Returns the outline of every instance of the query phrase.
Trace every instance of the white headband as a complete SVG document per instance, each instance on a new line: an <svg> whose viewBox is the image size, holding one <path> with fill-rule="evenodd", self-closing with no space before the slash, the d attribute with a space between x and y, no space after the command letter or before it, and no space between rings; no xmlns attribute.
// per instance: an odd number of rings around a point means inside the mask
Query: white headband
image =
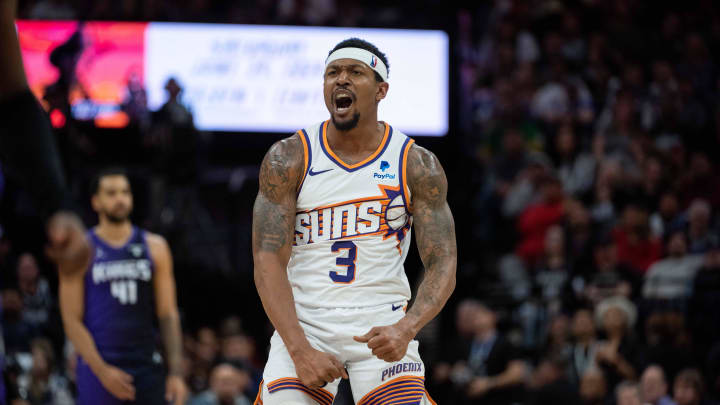
<svg viewBox="0 0 720 405"><path fill-rule="evenodd" d="M387 82L388 78L388 71L386 66L381 59L371 52L364 49L351 47L352 48L341 48L331 53L326 60L326 67L335 60L347 58L357 60L363 62L380 75L383 81Z"/></svg>

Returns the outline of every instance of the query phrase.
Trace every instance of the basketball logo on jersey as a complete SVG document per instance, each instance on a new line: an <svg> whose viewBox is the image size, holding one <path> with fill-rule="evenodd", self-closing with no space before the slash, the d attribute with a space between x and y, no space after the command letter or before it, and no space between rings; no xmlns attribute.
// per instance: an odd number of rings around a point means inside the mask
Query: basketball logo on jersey
<svg viewBox="0 0 720 405"><path fill-rule="evenodd" d="M143 251L143 245L139 244L133 244L128 246L128 248L130 252L135 258L138 258L142 255Z"/></svg>
<svg viewBox="0 0 720 405"><path fill-rule="evenodd" d="M382 195L368 198L357 199L297 213L295 231L295 245L304 245L324 241L346 239L374 235L379 235L386 239L395 235L399 241L403 240L410 226L409 216L399 187L393 187L378 185Z"/></svg>

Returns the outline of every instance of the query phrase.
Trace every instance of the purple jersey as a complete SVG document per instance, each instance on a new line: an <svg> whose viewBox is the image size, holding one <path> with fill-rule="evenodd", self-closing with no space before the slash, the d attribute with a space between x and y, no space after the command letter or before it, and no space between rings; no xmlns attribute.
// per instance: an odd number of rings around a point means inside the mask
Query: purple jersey
<svg viewBox="0 0 720 405"><path fill-rule="evenodd" d="M132 235L123 247L112 247L95 234L94 230L89 230L88 235L94 246L93 259L85 277L84 322L103 358L125 357L132 353L143 355L154 352L156 340L156 318L153 282L154 266L145 237L145 231L133 226Z"/></svg>

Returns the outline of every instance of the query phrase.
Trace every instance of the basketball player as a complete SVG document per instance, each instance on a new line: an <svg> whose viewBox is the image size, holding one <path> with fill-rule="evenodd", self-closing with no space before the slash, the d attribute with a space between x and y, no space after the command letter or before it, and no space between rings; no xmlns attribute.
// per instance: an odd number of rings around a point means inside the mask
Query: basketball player
<svg viewBox="0 0 720 405"><path fill-rule="evenodd" d="M99 224L88 232L87 238L92 247L89 265L80 270L60 267L60 302L65 331L80 356L77 369L78 404L143 404L152 405L163 404L171 400L177 405L184 404L187 396L187 389L181 377L181 338L171 254L164 238L133 226L129 220L132 204L132 196L128 179L123 171L115 169L101 172L93 183L92 207L98 213ZM162 335L169 373L166 379L161 356L156 351L156 317Z"/></svg>
<svg viewBox="0 0 720 405"><path fill-rule="evenodd" d="M324 74L324 98L331 117L273 145L263 160L253 218L253 246L256 285L267 315L276 328L256 405L331 404L341 377L349 378L356 404L433 404L424 387L424 367L414 337L423 326L439 313L455 286L456 248L453 218L446 201L447 179L436 157L396 129L377 119L378 105L388 92L388 60L374 45L354 37L340 43L329 53ZM412 223L417 233L417 243L426 271L412 307L405 311L411 292L402 266L409 249Z"/></svg>

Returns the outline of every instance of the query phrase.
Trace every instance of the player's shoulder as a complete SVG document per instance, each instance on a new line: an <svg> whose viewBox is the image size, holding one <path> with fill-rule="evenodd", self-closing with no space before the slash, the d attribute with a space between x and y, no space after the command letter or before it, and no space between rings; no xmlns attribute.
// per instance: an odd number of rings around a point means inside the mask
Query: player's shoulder
<svg viewBox="0 0 720 405"><path fill-rule="evenodd" d="M281 165L287 167L291 167L303 163L305 150L304 143L301 137L300 130L292 135L277 141L273 143L266 154L264 163L271 163L274 165Z"/></svg>
<svg viewBox="0 0 720 405"><path fill-rule="evenodd" d="M159 250L164 250L169 248L168 244L165 238L161 235L145 230L144 233L146 242L151 252L155 252Z"/></svg>
<svg viewBox="0 0 720 405"><path fill-rule="evenodd" d="M419 198L424 200L431 201L440 202L444 201L447 191L447 178L438 158L434 153L419 145L413 144L408 152L407 165L407 183L415 199Z"/></svg>
<svg viewBox="0 0 720 405"><path fill-rule="evenodd" d="M269 149L261 163L259 178L261 191L267 191L273 200L277 198L279 190L290 190L297 189L300 183L306 168L305 166L309 158L307 155L307 142L299 131L290 136L275 142Z"/></svg>
<svg viewBox="0 0 720 405"><path fill-rule="evenodd" d="M421 146L416 143L412 143L408 152L408 176L433 175L444 173L441 163L435 154L426 148Z"/></svg>

